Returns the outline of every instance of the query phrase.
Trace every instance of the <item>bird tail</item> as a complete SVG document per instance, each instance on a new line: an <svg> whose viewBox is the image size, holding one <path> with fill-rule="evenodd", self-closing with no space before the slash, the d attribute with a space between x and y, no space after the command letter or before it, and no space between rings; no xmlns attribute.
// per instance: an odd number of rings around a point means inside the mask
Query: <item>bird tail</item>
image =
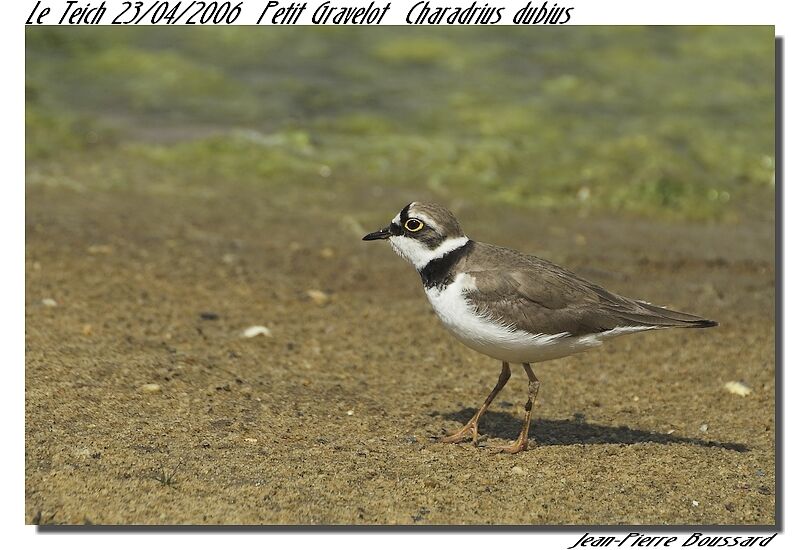
<svg viewBox="0 0 800 550"><path fill-rule="evenodd" d="M636 301L636 305L640 307L637 311L625 311L622 316L632 322L639 323L645 326L651 326L655 328L666 328L670 327L679 328L708 328L718 326L718 322L690 314L684 313L653 305L646 302Z"/></svg>

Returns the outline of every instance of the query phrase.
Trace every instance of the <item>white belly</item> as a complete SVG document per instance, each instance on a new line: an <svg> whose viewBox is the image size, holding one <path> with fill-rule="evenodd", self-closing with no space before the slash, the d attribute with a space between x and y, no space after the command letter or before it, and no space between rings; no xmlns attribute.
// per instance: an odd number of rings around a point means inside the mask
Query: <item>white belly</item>
<svg viewBox="0 0 800 550"><path fill-rule="evenodd" d="M432 288L424 290L434 310L444 325L457 339L470 348L494 358L511 363L534 363L567 356L600 345L605 339L625 333L648 329L650 327L621 327L599 335L569 336L567 332L558 334L534 334L503 325L487 315L480 315L465 296L464 291L472 288L472 277L463 273L458 275L452 283L443 289Z"/></svg>

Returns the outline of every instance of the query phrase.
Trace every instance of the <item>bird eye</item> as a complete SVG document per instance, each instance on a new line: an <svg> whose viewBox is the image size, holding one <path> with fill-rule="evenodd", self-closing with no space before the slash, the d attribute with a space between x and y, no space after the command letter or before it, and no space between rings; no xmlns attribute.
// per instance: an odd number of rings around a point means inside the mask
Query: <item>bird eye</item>
<svg viewBox="0 0 800 550"><path fill-rule="evenodd" d="M406 221L404 225L407 230L411 232L417 232L423 228L424 224L419 220L414 218L411 218Z"/></svg>

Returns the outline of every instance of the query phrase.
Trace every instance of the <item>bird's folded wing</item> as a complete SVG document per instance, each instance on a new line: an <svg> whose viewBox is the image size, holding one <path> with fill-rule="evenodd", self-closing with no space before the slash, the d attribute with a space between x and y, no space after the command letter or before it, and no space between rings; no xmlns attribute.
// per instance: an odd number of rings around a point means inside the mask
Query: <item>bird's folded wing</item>
<svg viewBox="0 0 800 550"><path fill-rule="evenodd" d="M478 311L505 325L534 334L567 334L576 336L599 333L617 328L647 328L704 326L705 321L700 318L619 296L568 271L544 260L539 266L520 266L508 271L494 270L473 272L475 290L467 291L466 296Z"/></svg>
<svg viewBox="0 0 800 550"><path fill-rule="evenodd" d="M600 296L580 280L565 279L556 272L519 268L511 271L490 270L473 273L475 290L466 292L467 298L479 312L505 325L534 334L558 334L583 335L610 330L620 325L616 320L599 308Z"/></svg>

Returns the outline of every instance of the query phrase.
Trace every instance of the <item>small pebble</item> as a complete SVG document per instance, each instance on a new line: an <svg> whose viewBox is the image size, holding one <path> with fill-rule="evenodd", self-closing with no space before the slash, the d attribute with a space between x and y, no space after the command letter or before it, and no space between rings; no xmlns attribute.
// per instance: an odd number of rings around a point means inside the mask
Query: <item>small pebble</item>
<svg viewBox="0 0 800 550"><path fill-rule="evenodd" d="M44 298L41 303L45 306L48 307L55 307L59 304L53 299L51 298Z"/></svg>
<svg viewBox="0 0 800 550"><path fill-rule="evenodd" d="M526 474L526 470L519 466L514 466L511 470L512 473L518 475L524 475Z"/></svg>
<svg viewBox="0 0 800 550"><path fill-rule="evenodd" d="M245 442L253 444L258 442L259 441L255 438L244 438L244 440Z"/></svg>
<svg viewBox="0 0 800 550"><path fill-rule="evenodd" d="M106 255L107 254L112 254L113 250L112 246L108 245L100 244L96 244L94 245L90 245L87 249L87 253L94 255L102 254Z"/></svg>
<svg viewBox="0 0 800 550"><path fill-rule="evenodd" d="M354 414L354 410L350 409L352 410L348 410L346 414L349 416L353 416Z"/></svg>
<svg viewBox="0 0 800 550"><path fill-rule="evenodd" d="M745 397L751 394L753 390L748 386L741 382L735 381L732 381L725 383L724 388L730 393L744 397Z"/></svg>
<svg viewBox="0 0 800 550"><path fill-rule="evenodd" d="M271 331L267 327L258 325L259 326L251 326L247 328L242 332L241 336L245 338L252 338L261 335L269 337L272 336Z"/></svg>
<svg viewBox="0 0 800 550"><path fill-rule="evenodd" d="M706 424L701 424L699 428L699 431L704 433L708 431L708 425Z"/></svg>
<svg viewBox="0 0 800 550"><path fill-rule="evenodd" d="M83 335L87 336L91 336L93 332L93 328L91 324L84 324L82 327L82 331Z"/></svg>
<svg viewBox="0 0 800 550"><path fill-rule="evenodd" d="M697 507L699 506L699 502L695 500L692 500L692 505L693 507Z"/></svg>
<svg viewBox="0 0 800 550"><path fill-rule="evenodd" d="M331 259L335 256L335 252L332 248L328 247L325 247L320 250L319 254L321 258L326 259Z"/></svg>
<svg viewBox="0 0 800 550"><path fill-rule="evenodd" d="M145 393L156 393L161 391L162 389L160 385L155 383L151 383L149 384L145 384L140 387L140 390Z"/></svg>
<svg viewBox="0 0 800 550"><path fill-rule="evenodd" d="M324 305L329 302L330 298L328 294L320 290L310 289L306 291L306 295L317 305Z"/></svg>

